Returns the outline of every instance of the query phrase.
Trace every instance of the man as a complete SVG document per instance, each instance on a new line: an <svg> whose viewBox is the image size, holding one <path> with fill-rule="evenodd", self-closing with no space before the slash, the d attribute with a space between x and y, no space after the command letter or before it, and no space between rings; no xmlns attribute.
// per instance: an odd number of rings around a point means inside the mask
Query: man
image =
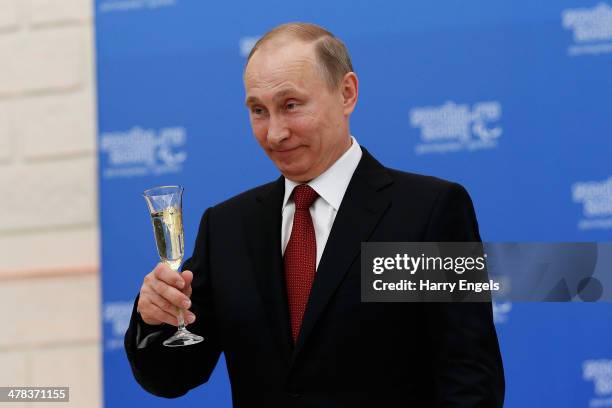
<svg viewBox="0 0 612 408"><path fill-rule="evenodd" d="M250 54L244 74L246 101L255 138L283 175L277 181L255 188L208 209L202 218L193 255L185 264L181 276L161 264L145 277L124 342L136 380L150 393L174 398L207 381L221 352L225 353L235 407L497 407L503 404L504 388L503 369L489 303L361 303L360 298L360 242L366 241L480 241L477 223L470 198L461 186L431 177L400 172L383 167L349 135L349 118L357 103L358 81L343 43L321 27L309 24L288 24L277 27L260 39ZM164 348L160 342L174 332L178 307L191 309L185 315L192 331L206 337L203 343L186 347Z"/></svg>

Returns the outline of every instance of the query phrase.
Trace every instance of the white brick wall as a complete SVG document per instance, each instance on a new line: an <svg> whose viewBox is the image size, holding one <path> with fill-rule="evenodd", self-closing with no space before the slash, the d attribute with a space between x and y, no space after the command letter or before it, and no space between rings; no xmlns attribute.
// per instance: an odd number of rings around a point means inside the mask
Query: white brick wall
<svg viewBox="0 0 612 408"><path fill-rule="evenodd" d="M33 271L39 276L47 276L55 274L63 269L79 272L85 269L90 270L96 270L98 263L98 232L95 228L83 226L77 226L42 230L26 231L22 233L0 233L0 247L3 251L2 267L0 271L0 280L3 274L13 276L21 274L23 270ZM0 298L0 305L4 304ZM70 247L70 251L65 250Z"/></svg>
<svg viewBox="0 0 612 408"><path fill-rule="evenodd" d="M26 98L15 107L16 122L19 128L16 132L23 138L24 148L23 152L26 158L41 158L85 153L90 156L95 153L95 123L90 120L83 120L83 118L94 118L94 105L93 96L90 91L78 91L80 92L63 93L56 95L48 95ZM33 116L37 120L27 120Z"/></svg>
<svg viewBox="0 0 612 408"><path fill-rule="evenodd" d="M20 351L14 350L0 351L0 374L0 383L3 386L9 386L8 384L16 386L27 386L31 383L29 379L28 356L27 352ZM22 403L16 402L14 403L0 403L3 408L30 408L33 406L29 403Z"/></svg>
<svg viewBox="0 0 612 408"><path fill-rule="evenodd" d="M26 386L28 383L28 376L27 359L25 354L12 351L0 351L0 367L3 367L0 371L0 383L4 386L8 386L8 384L19 386Z"/></svg>
<svg viewBox="0 0 612 408"><path fill-rule="evenodd" d="M95 142L96 137L93 22L93 0L0 0L0 192L0 249L0 321L5 322L0 331L0 385L66 385L71 387L71 402L62 406L101 407L100 319L99 307L97 188ZM19 403L19 407L44 406L39 404Z"/></svg>
<svg viewBox="0 0 612 408"><path fill-rule="evenodd" d="M92 5L90 1L76 0L30 0L29 14L31 23L37 26L62 23L67 22L76 22L89 21L92 16Z"/></svg>
<svg viewBox="0 0 612 408"><path fill-rule="evenodd" d="M41 228L46 229L65 226L86 225L94 225L96 218L94 200L96 196L95 169L91 158L81 157L72 159L67 159L48 162L35 162L10 166L0 173L0 191L11 192L0 196L0 214L11 214L7 217L4 217L0 226L0 233Z"/></svg>
<svg viewBox="0 0 612 408"><path fill-rule="evenodd" d="M20 244L41 242L37 235L48 237L50 230L78 229L97 232L97 195L95 145L96 130L93 61L93 27L91 16L93 5L91 0L0 0L1 26L19 27L15 30L0 30L0 133L0 191L11 192L0 199L0 214L7 214L0 223L0 241L11 248L12 240ZM17 255L4 257L0 266L0 274L7 269L14 270L17 264L22 269L41 266L38 260L23 258L23 251L17 251ZM84 250L88 254L97 253L97 239L88 239L85 244L94 249ZM76 245L82 248L84 234L80 231L73 235ZM74 267L74 262L64 254L66 265ZM98 258L94 256L86 263L98 265ZM63 244L66 244L67 234L62 233ZM82 263L82 256L76 255ZM51 240L48 245L53 249Z"/></svg>
<svg viewBox="0 0 612 408"><path fill-rule="evenodd" d="M68 406L78 408L87 408L99 406L101 398L101 385L99 384L101 376L98 360L100 350L97 345L85 344L72 344L66 347L42 349L34 354L30 353L31 373L31 382L43 386L55 386L59 384L70 387L70 403L66 404L56 403L49 403L44 405L35 402L32 406L36 408L40 407L57 408L61 406Z"/></svg>
<svg viewBox="0 0 612 408"><path fill-rule="evenodd" d="M12 116L9 110L12 107L6 102L0 101L0 164L10 159L13 152L12 141L14 139L12 135L13 131Z"/></svg>
<svg viewBox="0 0 612 408"><path fill-rule="evenodd" d="M98 278L92 273L72 276L19 279L5 279L0 286L0 298L6 307L0 308L0 321L11 323L4 324L0 336L0 351L12 346L27 347L58 345L76 342L80 343L97 341L100 335L99 330L100 322L99 315L100 303Z"/></svg>
<svg viewBox="0 0 612 408"><path fill-rule="evenodd" d="M65 386L70 387L70 403L0 403L3 408L46 407L52 408L63 407L88 408L101 406L101 377L100 366L97 360L100 353L99 345L82 343L74 343L63 346L54 345L35 349L30 349L26 347L8 352L0 352L0 385L27 386L35 384L37 386Z"/></svg>
<svg viewBox="0 0 612 408"><path fill-rule="evenodd" d="M18 0L0 0L0 30L4 31L9 30L13 30L17 28L19 20L19 11Z"/></svg>
<svg viewBox="0 0 612 408"><path fill-rule="evenodd" d="M0 95L9 95L36 92L72 90L83 85L86 52L82 51L87 39L92 37L87 35L87 28L80 26L60 26L37 30L21 30L11 34L0 35L0 53L3 57L3 62L0 66Z"/></svg>

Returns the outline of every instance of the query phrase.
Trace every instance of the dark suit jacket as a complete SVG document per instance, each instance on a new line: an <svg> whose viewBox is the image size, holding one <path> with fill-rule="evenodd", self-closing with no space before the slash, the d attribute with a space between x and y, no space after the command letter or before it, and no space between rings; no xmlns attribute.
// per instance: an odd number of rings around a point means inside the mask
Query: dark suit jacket
<svg viewBox="0 0 612 408"><path fill-rule="evenodd" d="M296 346L291 341L280 240L284 179L255 188L207 210L202 218L193 255L183 267L194 272L192 308L198 319L188 329L207 338L201 344L180 348L164 348L160 342L176 330L170 326L151 344L141 349L136 348L137 326L145 326L135 309L125 339L125 346L135 378L149 392L162 397L178 397L208 380L221 352L225 353L235 407L497 407L503 404L505 380L490 303L361 303L360 298L360 242L368 241L480 241L478 227L471 200L462 186L439 179L386 169L363 148L363 156L351 180L337 215L318 268Z"/></svg>

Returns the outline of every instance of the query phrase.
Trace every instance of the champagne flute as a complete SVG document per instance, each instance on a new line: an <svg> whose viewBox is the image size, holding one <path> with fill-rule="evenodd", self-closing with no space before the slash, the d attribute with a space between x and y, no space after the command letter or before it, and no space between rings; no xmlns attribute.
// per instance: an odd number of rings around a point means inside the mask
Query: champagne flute
<svg viewBox="0 0 612 408"><path fill-rule="evenodd" d="M179 186L161 186L148 189L143 192L151 217L157 249L161 260L177 272L183 260L184 254L184 236L182 220L182 198L183 188ZM164 346L173 347L186 346L203 342L203 337L193 334L186 329L182 309L178 309L178 329L174 335L163 342Z"/></svg>

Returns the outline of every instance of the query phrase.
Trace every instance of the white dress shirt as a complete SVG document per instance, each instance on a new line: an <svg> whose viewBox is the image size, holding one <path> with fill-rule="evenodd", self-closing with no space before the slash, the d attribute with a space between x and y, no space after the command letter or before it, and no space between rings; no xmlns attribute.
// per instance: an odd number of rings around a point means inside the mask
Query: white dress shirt
<svg viewBox="0 0 612 408"><path fill-rule="evenodd" d="M316 268L318 266L340 205L353 174L362 156L362 151L355 138L351 136L352 143L350 147L330 168L307 184L317 192L319 196L310 208L310 212L313 222L316 239ZM283 254L291 236L295 207L291 194L296 186L302 184L285 178L285 190L282 213L281 249Z"/></svg>

